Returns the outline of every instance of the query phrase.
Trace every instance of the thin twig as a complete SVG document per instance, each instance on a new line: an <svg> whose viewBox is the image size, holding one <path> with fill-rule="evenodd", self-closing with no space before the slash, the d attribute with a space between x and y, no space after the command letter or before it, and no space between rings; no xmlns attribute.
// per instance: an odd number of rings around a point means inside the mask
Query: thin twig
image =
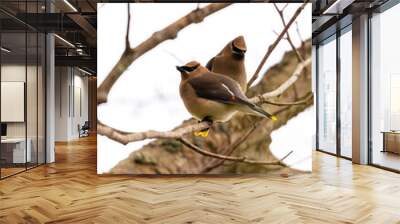
<svg viewBox="0 0 400 224"><path fill-rule="evenodd" d="M130 7L130 3L127 3L127 16L128 14L127 19L128 21L127 22L126 37L125 35L126 48L131 48L130 42L129 40L130 32L131 16Z"/></svg>
<svg viewBox="0 0 400 224"><path fill-rule="evenodd" d="M203 122L182 127L169 131L155 131L151 130L143 132L125 132L108 126L104 124L97 120L97 132L98 134L106 136L111 139L125 145L131 142L141 141L141 140L157 138L160 139L177 139L186 134L191 133L196 131L200 131L210 127L212 125L207 122Z"/></svg>
<svg viewBox="0 0 400 224"><path fill-rule="evenodd" d="M307 104L309 100L313 98L313 94L311 92L307 94L308 96L304 99L298 101L292 102L277 102L268 100L263 97L263 95L258 96L260 99L259 103L262 104L264 103L273 105L278 106L285 106L298 105Z"/></svg>
<svg viewBox="0 0 400 224"><path fill-rule="evenodd" d="M302 37L302 36L300 32L298 21L297 20L295 24L296 26L296 31L298 35L298 37L303 44L305 42L303 38Z"/></svg>
<svg viewBox="0 0 400 224"><path fill-rule="evenodd" d="M277 38L272 45L270 45L267 52L261 61L255 72L251 78L247 85L247 89L250 89L251 86L256 79L257 79L260 72L263 66L275 48L288 30L289 28L297 18L301 12L306 6L308 4L309 0L305 0L305 1L296 11L288 23L284 28L280 34Z"/></svg>
<svg viewBox="0 0 400 224"><path fill-rule="evenodd" d="M265 99L268 98L278 96L282 94L285 91L292 85L296 82L298 78L302 73L303 70L308 66L311 64L311 58L307 58L306 60L298 64L295 70L292 74L292 76L283 83L276 89L270 92L265 93L261 95L261 97ZM258 104L256 103L260 103L260 96L258 96L256 97L251 98L251 99L252 102Z"/></svg>
<svg viewBox="0 0 400 224"><path fill-rule="evenodd" d="M171 56L176 60L177 60L179 64L184 64L186 63L175 54L169 51L164 49L164 53L165 52Z"/></svg>
<svg viewBox="0 0 400 224"><path fill-rule="evenodd" d="M294 45L290 36L289 31L290 30L287 30L286 35L286 39L294 52L296 53L296 56L300 62L304 60L300 53L299 53L297 49ZM286 27L286 22L284 16L284 10L286 7L280 10L275 2L274 4L273 4L281 19L281 21L284 27Z"/></svg>
<svg viewBox="0 0 400 224"><path fill-rule="evenodd" d="M257 125L253 125L246 133L237 139L236 139L234 143L230 144L226 149L222 150L221 150L224 155L231 155L233 151L234 151L259 127ZM215 161L211 161L201 172L201 173L205 173L209 172L217 167L218 167L223 164L225 160L219 160Z"/></svg>
<svg viewBox="0 0 400 224"><path fill-rule="evenodd" d="M204 150L185 139L185 138L182 137L178 139L181 143L198 153L204 156L212 157L218 159L244 163L260 165L284 165L282 161L288 157L289 155L293 153L293 151L291 151L280 160L268 161L259 161L246 158L248 157L242 156L244 157L227 156L211 152Z"/></svg>
<svg viewBox="0 0 400 224"><path fill-rule="evenodd" d="M277 31L273 30L273 33L277 36L279 36L279 33ZM287 37L283 37L281 38L287 40Z"/></svg>
<svg viewBox="0 0 400 224"><path fill-rule="evenodd" d="M287 4L285 4L283 8L280 10L284 11L289 4L288 2ZM275 4L275 3L274 2L274 4Z"/></svg>

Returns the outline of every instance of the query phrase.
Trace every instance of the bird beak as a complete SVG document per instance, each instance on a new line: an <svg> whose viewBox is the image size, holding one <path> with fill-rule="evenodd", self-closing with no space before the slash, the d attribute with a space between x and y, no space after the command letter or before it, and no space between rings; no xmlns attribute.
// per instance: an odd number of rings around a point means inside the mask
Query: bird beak
<svg viewBox="0 0 400 224"><path fill-rule="evenodd" d="M183 66L176 66L176 68L179 72L183 73L187 73L186 72L182 67Z"/></svg>

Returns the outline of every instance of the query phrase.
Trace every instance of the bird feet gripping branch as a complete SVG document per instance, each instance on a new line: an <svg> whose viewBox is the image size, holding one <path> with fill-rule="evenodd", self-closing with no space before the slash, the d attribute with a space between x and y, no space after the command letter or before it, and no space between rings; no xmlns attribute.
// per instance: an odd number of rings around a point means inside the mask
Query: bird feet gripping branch
<svg viewBox="0 0 400 224"><path fill-rule="evenodd" d="M211 128L208 128L204 129L200 131L194 132L194 135L198 137L207 137L209 133L209 129ZM210 124L208 125L211 126L212 126L213 122L210 118L210 117L207 116L204 118L200 121L199 120L199 124L200 122L204 122L204 121Z"/></svg>

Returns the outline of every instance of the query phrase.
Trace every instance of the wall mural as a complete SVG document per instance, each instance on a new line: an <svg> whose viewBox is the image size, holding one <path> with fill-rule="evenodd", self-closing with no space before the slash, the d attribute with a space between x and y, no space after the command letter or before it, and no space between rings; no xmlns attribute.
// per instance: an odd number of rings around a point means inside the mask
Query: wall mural
<svg viewBox="0 0 400 224"><path fill-rule="evenodd" d="M134 3L130 4L112 3L98 3L98 174L211 174L274 173L284 176L311 171L312 140L315 129L311 72L311 4L294 4L251 3L229 4L223 3L201 4L190 3L180 4Z"/></svg>

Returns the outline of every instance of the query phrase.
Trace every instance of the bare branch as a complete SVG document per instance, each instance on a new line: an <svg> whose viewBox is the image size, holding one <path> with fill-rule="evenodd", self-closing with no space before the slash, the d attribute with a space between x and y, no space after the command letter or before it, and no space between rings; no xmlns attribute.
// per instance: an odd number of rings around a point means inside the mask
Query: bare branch
<svg viewBox="0 0 400 224"><path fill-rule="evenodd" d="M273 33L277 36L279 36L279 33L277 31L273 30ZM281 38L287 40L287 37L283 37Z"/></svg>
<svg viewBox="0 0 400 224"><path fill-rule="evenodd" d="M234 143L230 144L227 148L220 151L223 152L224 155L230 155L255 131L258 127L258 125L253 125L246 133L237 139L236 139ZM225 160L224 159L222 160L212 161L203 169L201 173L207 173L223 164Z"/></svg>
<svg viewBox="0 0 400 224"><path fill-rule="evenodd" d="M163 132L158 131L134 132L130 133L121 131L108 126L98 121L97 129L97 133L101 135L107 136L109 138L122 144L127 144L130 142L140 141L142 140L155 138L170 139L177 139L185 134L190 133L197 131L203 130L210 127L210 124L207 122L202 122L195 124L185 126L174 130ZM295 69L291 77L283 83L276 89L270 92L251 98L252 103L260 103L264 101L268 98L273 97L280 95L292 85L296 82L302 71L304 69L311 63L311 58L307 58L304 62L299 63Z"/></svg>
<svg viewBox="0 0 400 224"><path fill-rule="evenodd" d="M299 61L303 61L304 60L300 53L299 53L297 49L294 45L291 39L289 32L289 30L287 30L286 35L286 39L294 52L296 53L296 57L297 57ZM285 7L281 10L278 8L276 3L273 4L281 19L281 21L284 27L286 26L286 22L284 16L284 9Z"/></svg>
<svg viewBox="0 0 400 224"><path fill-rule="evenodd" d="M179 138L180 142L201 155L215 158L223 160L225 160L237 162L241 162L250 164L265 165L284 165L282 161L288 157L289 155L293 153L293 151L291 151L281 159L280 160L270 161L260 161L249 159L248 158L244 156L242 157L228 156L215 153L204 150L197 146L191 143L187 140L184 138Z"/></svg>
<svg viewBox="0 0 400 224"><path fill-rule="evenodd" d="M303 69L304 69L309 65L311 64L311 58L309 58L304 61L299 63L296 68L291 77L283 83L276 89L270 92L265 93L260 96L254 97L250 100L254 103L261 103L260 98L263 99L264 99L277 96L282 94L285 91L293 84L297 81L298 77L302 74Z"/></svg>
<svg viewBox="0 0 400 224"><path fill-rule="evenodd" d="M130 48L131 47L129 39L130 30L131 18L130 7L130 3L127 3L127 29L125 39L126 44L126 48Z"/></svg>
<svg viewBox="0 0 400 224"><path fill-rule="evenodd" d="M194 10L188 14L161 30L157 32L153 33L153 35L134 48L127 46L124 52L121 56L119 60L98 88L97 95L97 103L99 104L107 102L109 92L114 84L119 78L134 61L141 56L164 41L175 38L180 31L191 24L201 22L205 18L213 13L218 11L230 5L229 3L212 3L202 8Z"/></svg>
<svg viewBox="0 0 400 224"><path fill-rule="evenodd" d="M281 11L284 11L289 4L288 2L287 4L285 4L283 8L282 7Z"/></svg>
<svg viewBox="0 0 400 224"><path fill-rule="evenodd" d="M304 43L304 39L303 39L301 34L300 31L298 22L297 20L295 24L296 26L296 31L301 42Z"/></svg>
<svg viewBox="0 0 400 224"><path fill-rule="evenodd" d="M176 60L177 60L178 63L182 64L187 63L185 62L181 59L175 54L169 51L170 50L165 50L164 48L164 52L165 52L171 56Z"/></svg>
<svg viewBox="0 0 400 224"><path fill-rule="evenodd" d="M247 85L247 89L249 89L255 80L257 79L260 72L264 64L280 41L288 30L289 28L297 18L301 12L305 7L308 4L309 0L305 0L305 1L296 11L288 23L284 28L273 44L269 46L267 53L265 55L261 61L255 72L251 78Z"/></svg>
<svg viewBox="0 0 400 224"><path fill-rule="evenodd" d="M141 140L157 138L162 139L176 139L180 138L185 134L203 130L212 126L207 122L203 122L182 127L174 130L168 131L155 131L151 130L143 132L126 132L118 130L119 129L112 128L98 121L97 130L98 134L106 136L111 139L125 145L131 142L141 141Z"/></svg>
<svg viewBox="0 0 400 224"><path fill-rule="evenodd" d="M263 95L259 95L259 103L261 104L266 103L264 104L269 104L279 106L287 106L298 105L307 104L309 100L313 98L313 94L310 92L309 91L306 98L298 101L292 102L276 102L268 100L263 97Z"/></svg>

